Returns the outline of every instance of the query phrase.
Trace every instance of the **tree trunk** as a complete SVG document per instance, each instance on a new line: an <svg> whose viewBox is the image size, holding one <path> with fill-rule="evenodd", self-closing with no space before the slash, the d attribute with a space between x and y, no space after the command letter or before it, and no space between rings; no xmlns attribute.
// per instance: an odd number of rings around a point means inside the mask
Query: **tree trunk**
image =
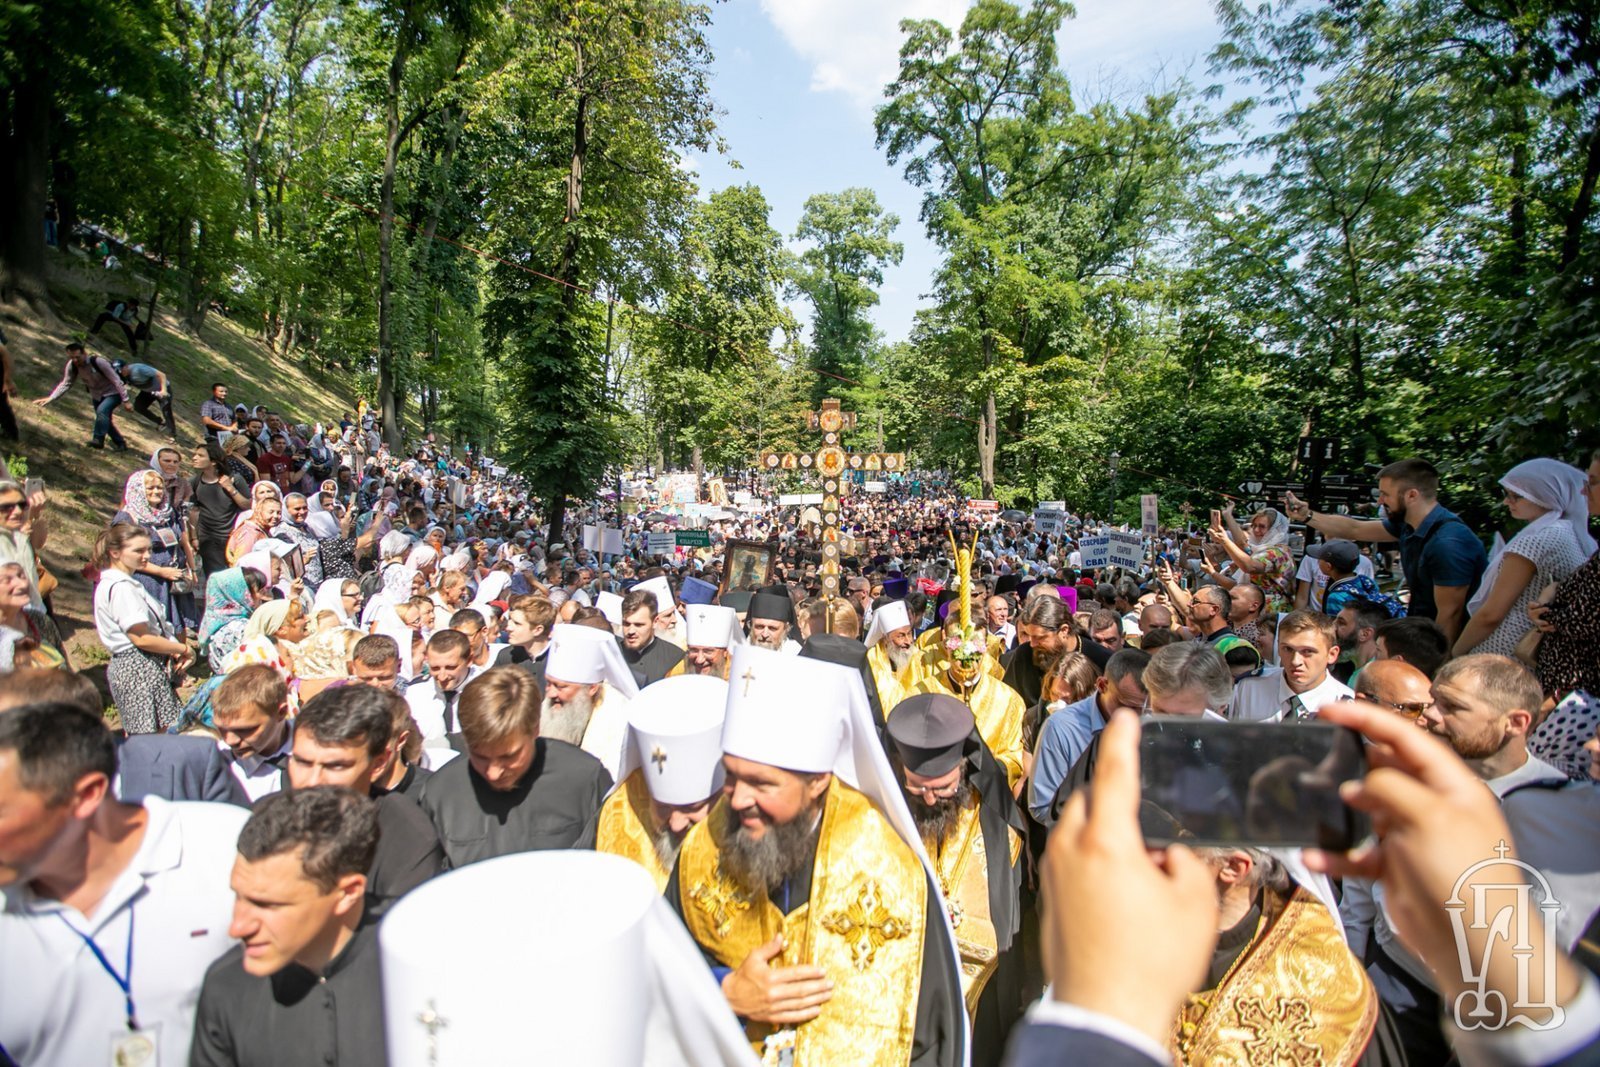
<svg viewBox="0 0 1600 1067"><path fill-rule="evenodd" d="M404 68L404 49L398 47L389 71L386 105L386 144L380 192L379 236L378 381L378 401L383 437L392 450L398 450L401 444L396 411L394 361L392 346L392 249L394 218L394 187L400 141L399 103L400 83Z"/></svg>
<svg viewBox="0 0 1600 1067"><path fill-rule="evenodd" d="M49 79L42 71L32 70L11 84L10 90L0 97L0 301L19 297L34 305L47 301L43 216L46 200L46 170L49 163Z"/></svg>
<svg viewBox="0 0 1600 1067"><path fill-rule="evenodd" d="M52 144L50 197L54 199L57 209L57 249L64 252L70 247L70 237L79 222L76 204L76 171L69 161L62 156L59 146Z"/></svg>

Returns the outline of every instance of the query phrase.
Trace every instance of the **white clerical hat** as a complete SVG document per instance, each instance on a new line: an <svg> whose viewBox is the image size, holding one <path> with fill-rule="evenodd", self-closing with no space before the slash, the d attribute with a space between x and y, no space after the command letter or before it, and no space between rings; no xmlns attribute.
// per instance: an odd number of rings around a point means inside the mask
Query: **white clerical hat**
<svg viewBox="0 0 1600 1067"><path fill-rule="evenodd" d="M529 1062L609 1067L709 1064L756 1065L755 1057L698 951L643 869L625 858L586 850L558 850L507 855L454 870L424 883L396 903L378 931L390 1067L476 1067L484 1063ZM446 936L440 932L466 913L491 936Z"/></svg>
<svg viewBox="0 0 1600 1067"><path fill-rule="evenodd" d="M628 738L617 780L619 786L636 768L643 768L644 778L652 797L661 804L684 805L699 803L719 791L723 781L721 735L729 683L712 676L682 675L665 678L643 689L627 708Z"/></svg>
<svg viewBox="0 0 1600 1067"><path fill-rule="evenodd" d="M622 597L618 594L607 591L600 591L596 597L595 606L613 627L619 627L622 623Z"/></svg>
<svg viewBox="0 0 1600 1067"><path fill-rule="evenodd" d="M895 600L887 603L873 612L871 624L864 642L869 649L887 636L891 631L911 626L908 610L904 601Z"/></svg>
<svg viewBox="0 0 1600 1067"><path fill-rule="evenodd" d="M833 772L842 752L849 747L849 730L846 716L851 696L848 680L852 672L831 663L789 655L751 645L740 645L732 650L726 714L722 735L722 750L729 755L796 772L809 773Z"/></svg>
<svg viewBox="0 0 1600 1067"><path fill-rule="evenodd" d="M605 682L631 700L640 690L622 655L615 636L608 631L585 625L557 624L552 627L551 642L546 662L546 677L567 683L590 684Z"/></svg>
<svg viewBox="0 0 1600 1067"><path fill-rule="evenodd" d="M733 608L704 604L692 604L685 609L686 643L692 647L711 647L730 648L734 645L744 643L744 633Z"/></svg>
<svg viewBox="0 0 1600 1067"><path fill-rule="evenodd" d="M636 584L633 588L648 590L654 594L658 605L657 614L665 614L673 611L676 605L669 582L664 575L658 575Z"/></svg>

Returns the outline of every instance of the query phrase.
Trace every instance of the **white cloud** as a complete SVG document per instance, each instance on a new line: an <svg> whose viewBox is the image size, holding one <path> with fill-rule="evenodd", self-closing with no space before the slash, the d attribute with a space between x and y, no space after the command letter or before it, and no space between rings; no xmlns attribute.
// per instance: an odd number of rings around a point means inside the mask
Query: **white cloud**
<svg viewBox="0 0 1600 1067"><path fill-rule="evenodd" d="M1098 88L1125 90L1143 88L1152 78L1169 79L1187 72L1193 80L1204 82L1204 57L1217 43L1218 35L1212 0L1140 0L1134 5L1122 0L1077 0L1077 18L1066 20L1058 37L1059 52L1075 91L1088 88L1092 97Z"/></svg>
<svg viewBox="0 0 1600 1067"><path fill-rule="evenodd" d="M898 54L902 39L898 22L908 18L935 18L955 30L971 0L762 0L761 8L797 54L812 65L811 89L815 92L842 92L857 106L869 110L882 102L882 90L898 72Z"/></svg>

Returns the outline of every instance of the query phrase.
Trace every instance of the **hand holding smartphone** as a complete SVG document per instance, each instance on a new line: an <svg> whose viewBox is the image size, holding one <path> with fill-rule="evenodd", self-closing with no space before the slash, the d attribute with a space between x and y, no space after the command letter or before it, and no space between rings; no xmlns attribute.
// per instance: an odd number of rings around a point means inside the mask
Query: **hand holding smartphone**
<svg viewBox="0 0 1600 1067"><path fill-rule="evenodd" d="M1145 721L1141 737L1141 820L1147 845L1155 848L1168 844L1267 847L1312 847L1335 851L1351 850L1371 832L1367 817L1344 804L1338 791L1344 782L1364 778L1368 766L1361 735L1343 726L1314 722L1294 725L1234 722L1187 716L1152 716Z"/></svg>

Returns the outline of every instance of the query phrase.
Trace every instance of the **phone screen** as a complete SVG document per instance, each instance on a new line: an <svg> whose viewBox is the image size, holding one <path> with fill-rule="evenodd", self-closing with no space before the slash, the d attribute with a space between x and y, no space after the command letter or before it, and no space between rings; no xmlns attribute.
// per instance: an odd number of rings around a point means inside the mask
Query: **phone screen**
<svg viewBox="0 0 1600 1067"><path fill-rule="evenodd" d="M1316 723L1294 725L1226 722L1180 716L1153 716L1145 721L1141 739L1142 823L1148 845L1159 846L1178 841L1193 845L1300 846L1346 851L1368 835L1367 817L1345 805L1337 793L1342 782L1363 778L1368 766L1361 736L1345 727Z"/></svg>
<svg viewBox="0 0 1600 1067"><path fill-rule="evenodd" d="M1222 512L1218 509L1210 509L1210 523L1213 528L1221 528L1223 523L1222 516Z"/></svg>

